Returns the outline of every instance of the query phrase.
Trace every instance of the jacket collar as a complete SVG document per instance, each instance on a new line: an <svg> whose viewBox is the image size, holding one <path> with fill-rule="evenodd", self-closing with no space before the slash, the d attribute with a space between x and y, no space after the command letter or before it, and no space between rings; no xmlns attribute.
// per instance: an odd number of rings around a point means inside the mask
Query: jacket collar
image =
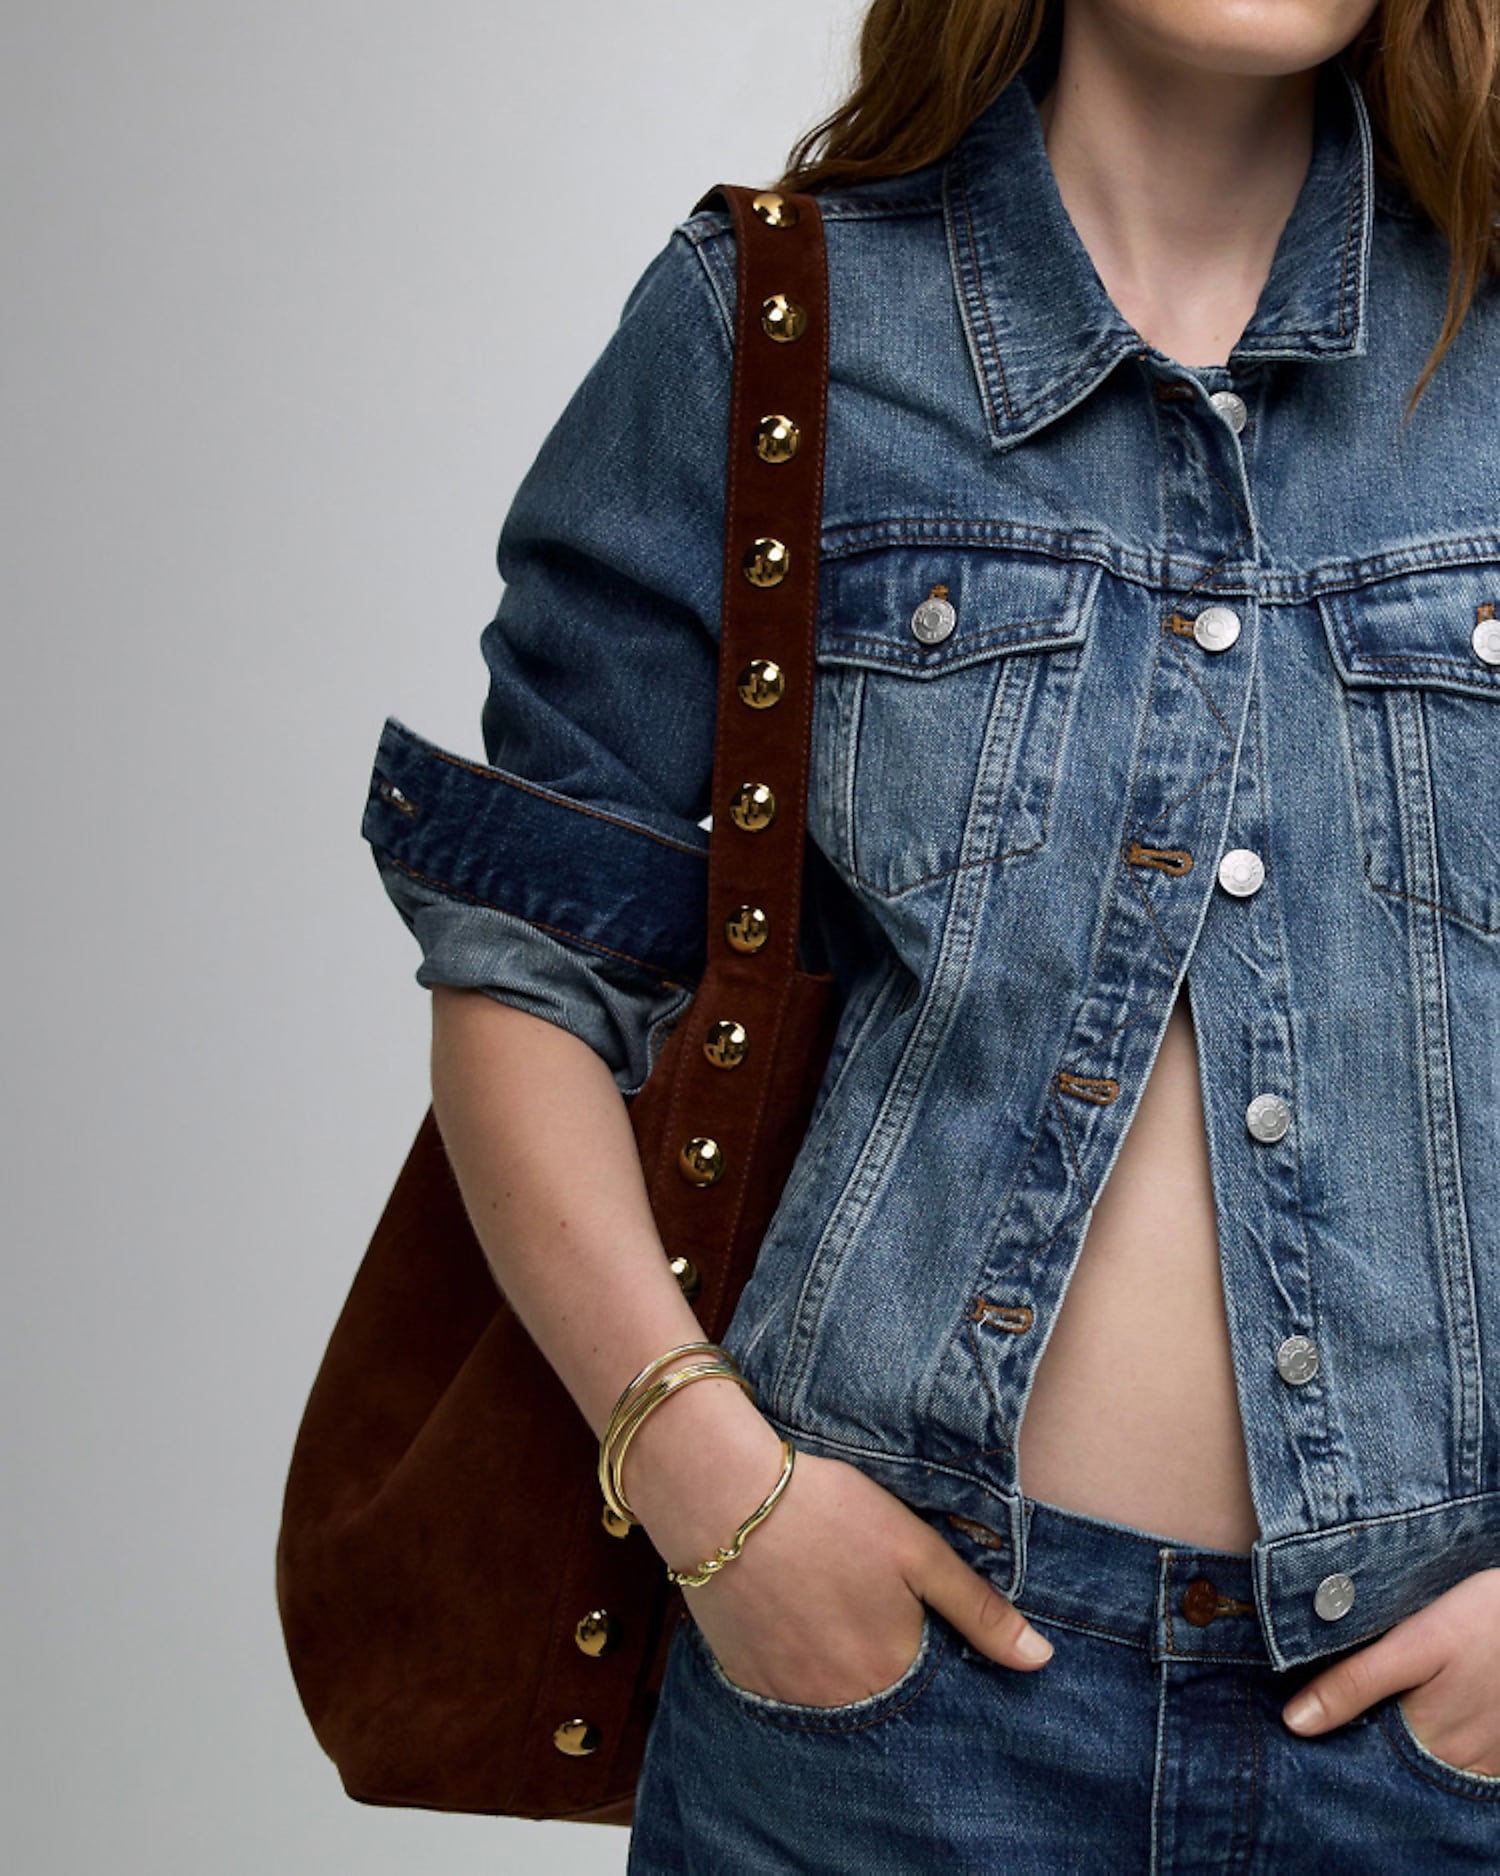
<svg viewBox="0 0 1500 1876"><path fill-rule="evenodd" d="M969 126L943 167L944 211L955 286L995 448L1012 447L1079 402L1124 358L1152 350L1112 304L1058 193L1036 108L1052 75L1049 60L1035 54L1021 72ZM1363 97L1340 58L1320 71L1311 161L1252 318L1231 353L1231 362L1271 359L1307 360L1359 356L1366 352L1365 303L1374 178L1370 124Z"/></svg>

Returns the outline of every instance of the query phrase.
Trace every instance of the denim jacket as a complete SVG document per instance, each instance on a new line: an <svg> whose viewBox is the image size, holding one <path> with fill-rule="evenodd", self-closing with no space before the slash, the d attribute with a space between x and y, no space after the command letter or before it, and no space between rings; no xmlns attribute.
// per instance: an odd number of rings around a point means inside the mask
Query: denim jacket
<svg viewBox="0 0 1500 1876"><path fill-rule="evenodd" d="M1500 325L1487 287L1405 428L1403 406L1443 318L1447 249L1396 186L1376 176L1367 110L1340 60L1321 68L1311 164L1254 313L1225 367L1187 369L1144 342L1111 304L1057 194L1036 111L1048 78L1034 59L943 160L901 178L822 193L830 275L830 375L803 963L838 974L843 1017L803 1147L725 1339L780 1433L863 1468L917 1509L958 1513L1004 1538L1001 1593L1018 1594L1026 1563L1015 1434L1089 1224L1184 983L1194 1020L1234 1371L1260 1536L1252 1549L1260 1622L1278 1668L1351 1648L1500 1558ZM423 948L418 981L471 986L565 1026L600 1052L626 1095L640 1087L702 967L736 253L729 214L714 207L679 222L632 290L617 328L539 450L501 527L499 611L485 630L484 763L436 748L393 717L381 737L364 825L389 893ZM1173 1297L1160 1296L1160 1359L1173 1360Z"/></svg>

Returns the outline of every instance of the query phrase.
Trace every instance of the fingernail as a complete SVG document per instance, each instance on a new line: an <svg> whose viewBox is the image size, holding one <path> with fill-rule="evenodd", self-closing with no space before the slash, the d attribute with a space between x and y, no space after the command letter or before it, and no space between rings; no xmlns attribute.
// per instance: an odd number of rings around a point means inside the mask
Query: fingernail
<svg viewBox="0 0 1500 1876"><path fill-rule="evenodd" d="M1322 1703L1316 1693L1304 1690L1292 1699L1283 1711L1283 1717L1286 1724L1296 1730L1315 1724L1322 1714Z"/></svg>
<svg viewBox="0 0 1500 1876"><path fill-rule="evenodd" d="M1040 1663L1050 1659L1054 1651L1053 1645L1034 1628L1027 1626L1017 1640L1016 1650L1022 1659L1029 1662Z"/></svg>

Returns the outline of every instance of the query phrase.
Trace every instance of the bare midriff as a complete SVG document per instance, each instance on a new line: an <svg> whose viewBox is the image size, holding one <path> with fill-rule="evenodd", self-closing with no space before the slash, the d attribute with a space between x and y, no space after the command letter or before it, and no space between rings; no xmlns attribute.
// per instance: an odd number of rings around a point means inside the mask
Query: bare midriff
<svg viewBox="0 0 1500 1876"><path fill-rule="evenodd" d="M1229 1341L1193 1026L1186 987L1177 998L1145 1089L1109 1176L1096 1200L1079 1258L1027 1400L1018 1434L1019 1485L1029 1497L1203 1547L1247 1551L1260 1533L1251 1493Z"/></svg>

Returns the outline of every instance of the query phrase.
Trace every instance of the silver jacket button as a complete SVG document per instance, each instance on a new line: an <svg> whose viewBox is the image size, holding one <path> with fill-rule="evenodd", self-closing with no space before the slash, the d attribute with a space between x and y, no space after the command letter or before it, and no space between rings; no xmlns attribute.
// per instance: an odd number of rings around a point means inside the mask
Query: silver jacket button
<svg viewBox="0 0 1500 1876"><path fill-rule="evenodd" d="M1318 1370L1319 1358L1315 1343L1308 1337L1296 1335L1283 1340L1276 1354L1276 1366L1282 1379L1292 1385L1300 1385L1311 1379Z"/></svg>
<svg viewBox="0 0 1500 1876"><path fill-rule="evenodd" d="M956 610L946 598L930 597L917 606L911 617L911 629L916 638L925 644L935 644L943 641L953 632L956 622Z"/></svg>
<svg viewBox="0 0 1500 1876"><path fill-rule="evenodd" d="M1265 877L1265 868L1260 856L1252 850L1237 848L1226 852L1219 863L1218 878L1222 887L1233 896L1248 897L1258 891Z"/></svg>
<svg viewBox="0 0 1500 1876"><path fill-rule="evenodd" d="M1334 1621L1345 1615L1353 1604L1355 1596L1355 1587L1351 1577L1344 1573L1335 1573L1324 1578L1317 1587L1314 1597L1314 1606L1317 1614L1326 1621Z"/></svg>
<svg viewBox="0 0 1500 1876"><path fill-rule="evenodd" d="M1246 1126L1252 1137L1263 1142L1275 1142L1282 1138L1290 1124L1290 1109L1285 1101L1273 1094L1260 1094L1251 1101L1246 1110Z"/></svg>
<svg viewBox="0 0 1500 1876"><path fill-rule="evenodd" d="M1247 420L1248 412L1245 402L1237 393L1226 389L1211 394L1210 402L1236 434L1241 433Z"/></svg>
<svg viewBox="0 0 1500 1876"><path fill-rule="evenodd" d="M1478 620L1471 635L1471 641L1475 652L1482 661L1491 665L1500 665L1500 618L1491 617Z"/></svg>
<svg viewBox="0 0 1500 1876"><path fill-rule="evenodd" d="M1213 652L1225 650L1235 642L1241 630L1241 622L1238 614L1227 606L1211 605L1195 616L1192 634L1203 649Z"/></svg>

